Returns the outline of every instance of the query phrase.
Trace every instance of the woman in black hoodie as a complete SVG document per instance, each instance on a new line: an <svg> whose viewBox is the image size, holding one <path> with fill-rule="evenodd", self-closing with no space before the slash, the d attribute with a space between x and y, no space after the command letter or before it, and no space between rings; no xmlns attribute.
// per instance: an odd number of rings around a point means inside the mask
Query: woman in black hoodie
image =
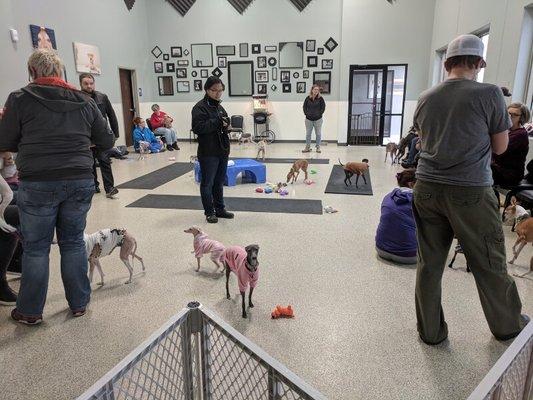
<svg viewBox="0 0 533 400"><path fill-rule="evenodd" d="M320 94L320 88L318 85L314 84L311 89L310 95L306 97L303 106L303 110L306 117L305 123L306 129L306 147L302 152L306 153L311 151L311 137L313 128L315 129L316 141L316 149L317 153L321 152L320 148L321 138L322 117L325 110L325 102L323 98Z"/></svg>
<svg viewBox="0 0 533 400"><path fill-rule="evenodd" d="M201 170L201 178L200 191L207 223L217 223L219 218L233 218L234 214L226 211L223 198L223 185L225 180L230 147L228 132L230 121L226 112L220 104L224 86L221 80L214 76L210 76L204 84L205 96L192 108L192 128L198 139L198 149L197 154Z"/></svg>

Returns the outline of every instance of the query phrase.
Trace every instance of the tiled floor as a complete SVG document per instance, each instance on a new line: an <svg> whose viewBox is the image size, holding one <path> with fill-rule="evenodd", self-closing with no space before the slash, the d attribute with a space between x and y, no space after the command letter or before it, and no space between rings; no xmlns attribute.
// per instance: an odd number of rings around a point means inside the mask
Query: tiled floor
<svg viewBox="0 0 533 400"><path fill-rule="evenodd" d="M458 270L446 270L443 282L443 303L450 332L449 343L431 348L420 342L416 333L414 303L415 268L392 266L377 259L374 250L374 236L379 216L381 198L395 186L394 176L399 167L384 163L385 149L369 147L340 147L324 146L320 158L331 158L331 165L312 165L318 172L313 178L317 183L308 187L301 182L290 187L289 198L317 199L340 210L337 214L311 215L257 213L237 213L235 220L208 226L199 211L138 209L124 207L147 193L166 194L199 194L191 172L155 190L121 190L119 200L108 200L102 195L95 195L86 230L90 232L107 227L125 227L136 237L147 268L145 275L136 269L133 284L125 285L127 274L116 253L102 260L107 282L101 289L95 285L88 315L75 320L69 316L58 269L58 249L52 248L50 285L43 323L39 328L17 325L9 320L10 307L0 307L0 380L3 384L0 397L8 399L67 399L79 395L112 367L190 300L199 300L253 341L331 399L461 399L467 396L509 345L493 340L483 316L472 275L466 274L464 257L458 256ZM224 281L211 273L215 267L205 258L201 274L195 273L191 236L182 231L191 225L200 225L212 237L228 245L260 243L261 278L254 296L255 307L247 320L241 320L238 301L225 299ZM340 157L342 161L370 158L374 196L331 195L323 193L333 164ZM169 156L176 156L178 161L188 161L195 146L184 143L181 151L150 156L143 160L114 161L113 166L117 184L167 165ZM268 157L300 157L301 144L274 144L268 148ZM533 280L518 279L517 284L526 312L533 315ZM270 312L275 304L293 304L297 317L292 320L270 320ZM283 180L290 166L286 164L267 164L267 179L273 182ZM226 190L226 196L267 196L254 192L255 185L240 185ZM510 271L525 271L531 256L531 247L527 247ZM233 149L236 157L256 154L253 145ZM515 236L506 227L507 246L509 251ZM232 294L239 292L232 278Z"/></svg>

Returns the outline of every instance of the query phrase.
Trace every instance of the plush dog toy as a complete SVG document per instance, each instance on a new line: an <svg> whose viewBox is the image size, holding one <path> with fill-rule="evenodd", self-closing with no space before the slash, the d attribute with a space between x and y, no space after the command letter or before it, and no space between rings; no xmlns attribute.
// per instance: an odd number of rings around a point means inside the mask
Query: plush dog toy
<svg viewBox="0 0 533 400"><path fill-rule="evenodd" d="M208 235L202 231L199 227L191 227L183 231L186 233L190 233L194 236L193 243L195 256L197 260L197 267L196 271L198 272L200 268L200 261L203 255L209 254L212 261L217 267L216 272L219 268L223 272L224 268L223 263L223 255L225 247L222 243L208 238Z"/></svg>
<svg viewBox="0 0 533 400"><path fill-rule="evenodd" d="M272 319L285 318L292 318L294 317L294 313L292 308L291 305L286 306L288 307L283 307L279 305L277 305L275 309L272 311L271 315Z"/></svg>
<svg viewBox="0 0 533 400"><path fill-rule="evenodd" d="M128 233L125 229L104 229L89 235L85 234L84 237L85 245L89 263L89 278L92 283L93 271L97 269L100 275L101 279L100 285L104 285L104 274L99 259L111 254L116 247L120 247L120 258L129 272L129 278L126 284L131 283L133 272L133 263L135 258L141 262L143 272L145 268L142 258L136 254L137 248L137 243L134 237ZM130 255L132 259L130 265Z"/></svg>

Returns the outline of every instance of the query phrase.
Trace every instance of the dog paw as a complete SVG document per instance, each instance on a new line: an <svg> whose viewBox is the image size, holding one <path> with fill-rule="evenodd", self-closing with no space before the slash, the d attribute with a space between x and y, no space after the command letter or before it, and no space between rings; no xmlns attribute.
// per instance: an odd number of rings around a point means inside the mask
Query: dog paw
<svg viewBox="0 0 533 400"><path fill-rule="evenodd" d="M133 281L129 280L125 282L125 284L129 284Z"/></svg>
<svg viewBox="0 0 533 400"><path fill-rule="evenodd" d="M249 306L250 308L254 308L254 304L251 302L249 302Z"/></svg>
<svg viewBox="0 0 533 400"><path fill-rule="evenodd" d="M244 312L243 311L242 318L246 319L247 318L247 314L248 313Z"/></svg>
<svg viewBox="0 0 533 400"><path fill-rule="evenodd" d="M226 297L227 299L231 299L231 297L228 293Z"/></svg>

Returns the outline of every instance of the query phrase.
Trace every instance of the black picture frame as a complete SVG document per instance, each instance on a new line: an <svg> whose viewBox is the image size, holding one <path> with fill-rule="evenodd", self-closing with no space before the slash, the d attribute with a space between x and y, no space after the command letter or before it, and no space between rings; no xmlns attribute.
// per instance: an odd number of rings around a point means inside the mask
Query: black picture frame
<svg viewBox="0 0 533 400"><path fill-rule="evenodd" d="M264 51L267 52L277 52L277 46L275 45L271 45L269 46L264 46Z"/></svg>
<svg viewBox="0 0 533 400"><path fill-rule="evenodd" d="M219 56L234 56L236 53L236 49L234 45L223 45L219 46L216 46L216 55Z"/></svg>
<svg viewBox="0 0 533 400"><path fill-rule="evenodd" d="M185 59L181 59L183 60L177 60L177 62L176 62L178 66L184 67L188 67L189 65L189 61Z"/></svg>
<svg viewBox="0 0 533 400"><path fill-rule="evenodd" d="M249 48L248 43L240 43L239 46L239 57L244 58L248 57L249 55Z"/></svg>
<svg viewBox="0 0 533 400"><path fill-rule="evenodd" d="M291 93L292 91L292 87L291 83L283 83L282 88L282 92L285 93Z"/></svg>
<svg viewBox="0 0 533 400"><path fill-rule="evenodd" d="M256 70L255 73L255 82L258 83L268 83L269 81L269 71L267 70Z"/></svg>
<svg viewBox="0 0 533 400"><path fill-rule="evenodd" d="M159 96L170 96L174 95L174 84L173 77L171 76L159 76L158 79L158 90Z"/></svg>
<svg viewBox="0 0 533 400"><path fill-rule="evenodd" d="M176 89L177 93L189 93L190 91L190 82L188 81L178 81L177 79L176 84Z"/></svg>
<svg viewBox="0 0 533 400"><path fill-rule="evenodd" d="M163 54L163 59L164 61L168 61L170 57L169 54Z"/></svg>
<svg viewBox="0 0 533 400"><path fill-rule="evenodd" d="M155 46L151 51L152 55L156 58L159 58L163 52L162 51L158 46Z"/></svg>
<svg viewBox="0 0 533 400"><path fill-rule="evenodd" d="M316 48L316 40L306 40L306 52L315 52Z"/></svg>
<svg viewBox="0 0 533 400"><path fill-rule="evenodd" d="M262 95L267 94L267 84L262 83L257 85L257 94L261 94Z"/></svg>
<svg viewBox="0 0 533 400"><path fill-rule="evenodd" d="M207 69L202 69L201 68L200 73L201 78L207 78L209 75L209 73Z"/></svg>
<svg viewBox="0 0 533 400"><path fill-rule="evenodd" d="M194 77L192 78L197 77L198 73L196 70L193 70L191 73L191 76Z"/></svg>
<svg viewBox="0 0 533 400"><path fill-rule="evenodd" d="M191 62L193 67L213 67L214 60L213 53L213 47L212 43L194 43L192 44L191 45ZM209 65L206 64L194 63L195 58L194 57L194 47L196 46L209 46L210 49L211 61ZM198 48L197 51L199 51ZM200 60L195 60L198 61Z"/></svg>
<svg viewBox="0 0 533 400"><path fill-rule="evenodd" d="M218 77L218 78L223 75L222 69L221 71L220 68L217 67L211 71L211 75Z"/></svg>
<svg viewBox="0 0 533 400"><path fill-rule="evenodd" d="M223 56L225 57L218 57L218 67L221 68L227 68L227 57Z"/></svg>
<svg viewBox="0 0 533 400"><path fill-rule="evenodd" d="M299 93L306 93L306 82L301 81L296 83L296 92Z"/></svg>
<svg viewBox="0 0 533 400"><path fill-rule="evenodd" d="M317 71L313 72L313 84L317 84L320 88L321 90L321 94L330 94L331 92L331 71ZM318 79L319 77L322 78L323 76L327 76L327 78L325 79Z"/></svg>
<svg viewBox="0 0 533 400"><path fill-rule="evenodd" d="M309 70L303 70L302 75L303 79L308 79L309 77Z"/></svg>
<svg viewBox="0 0 533 400"><path fill-rule="evenodd" d="M203 89L203 84L202 80L194 80L194 91L202 91Z"/></svg>
<svg viewBox="0 0 533 400"><path fill-rule="evenodd" d="M164 69L163 62L154 62L154 73L164 73Z"/></svg>
<svg viewBox="0 0 533 400"><path fill-rule="evenodd" d="M277 67L273 67L271 70L271 75L272 81L276 81L278 78L278 72Z"/></svg>
<svg viewBox="0 0 533 400"><path fill-rule="evenodd" d="M317 67L318 65L318 57L316 56L308 56L307 59L307 66L308 68Z"/></svg>
<svg viewBox="0 0 533 400"><path fill-rule="evenodd" d="M176 65L173 63L166 63L166 72L175 72Z"/></svg>
<svg viewBox="0 0 533 400"><path fill-rule="evenodd" d="M293 78L297 79L301 76L300 75L298 71L294 71L296 72L293 72Z"/></svg>
<svg viewBox="0 0 533 400"><path fill-rule="evenodd" d="M183 52L184 56L188 56L190 54L188 49L185 49Z"/></svg>
<svg viewBox="0 0 533 400"><path fill-rule="evenodd" d="M268 65L273 67L277 65L277 59L274 57L269 57L268 60Z"/></svg>
<svg viewBox="0 0 533 400"><path fill-rule="evenodd" d="M252 44L251 54L260 54L261 52L261 44Z"/></svg>
<svg viewBox="0 0 533 400"><path fill-rule="evenodd" d="M280 82L282 83L286 83L290 82L291 73L292 72L288 71L283 70L285 71L280 71Z"/></svg>
<svg viewBox="0 0 533 400"><path fill-rule="evenodd" d="M321 62L321 66L323 70L332 70L333 68L333 59L322 59Z"/></svg>
<svg viewBox="0 0 533 400"><path fill-rule="evenodd" d="M230 97L249 97L253 95L255 85L254 84L254 61L228 61L228 93ZM231 77L232 75L232 67L239 65L248 65L250 72L249 93L234 93L233 90ZM239 78L242 78L242 73L238 73Z"/></svg>
<svg viewBox="0 0 533 400"><path fill-rule="evenodd" d="M171 57L176 58L182 57L183 53L182 51L182 47L180 46L172 46L171 49L171 53L170 51Z"/></svg>
<svg viewBox="0 0 533 400"><path fill-rule="evenodd" d="M324 53L324 49L323 47L319 47L317 50L317 54L319 55L323 55Z"/></svg>
<svg viewBox="0 0 533 400"><path fill-rule="evenodd" d="M257 68L266 68L267 66L267 57L263 56L259 56L258 58L257 56Z"/></svg>
<svg viewBox="0 0 533 400"><path fill-rule="evenodd" d="M324 47L330 52L334 52L333 51L338 45L338 43L331 37L324 43Z"/></svg>
<svg viewBox="0 0 533 400"><path fill-rule="evenodd" d="M187 77L187 68L176 68L176 78L181 79L186 79Z"/></svg>
<svg viewBox="0 0 533 400"><path fill-rule="evenodd" d="M271 90L274 91L276 91L277 90L277 86L274 84L271 85Z"/></svg>

